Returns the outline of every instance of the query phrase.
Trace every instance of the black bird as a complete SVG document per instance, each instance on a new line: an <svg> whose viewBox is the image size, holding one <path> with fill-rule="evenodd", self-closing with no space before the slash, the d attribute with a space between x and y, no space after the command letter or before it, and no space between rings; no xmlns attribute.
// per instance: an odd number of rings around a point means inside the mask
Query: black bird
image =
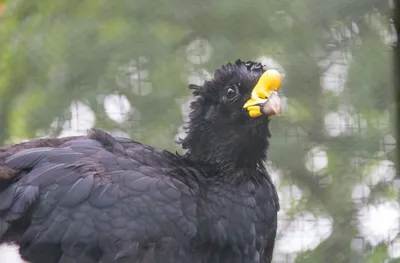
<svg viewBox="0 0 400 263"><path fill-rule="evenodd" d="M124 138L116 137L97 129L92 129L84 136L38 139L0 149L0 243L13 242L19 245L21 257L32 263L90 263L94 262L165 263L241 263L271 262L276 234L279 204L276 190L263 164L268 146L270 116L277 112L280 100L275 91L265 93L264 98L256 98L255 87L263 73L267 72L260 63L239 61L229 63L216 70L213 79L200 86L190 85L195 100L191 103L190 120L187 124L187 136L179 142L187 152L183 155L174 154Z"/></svg>

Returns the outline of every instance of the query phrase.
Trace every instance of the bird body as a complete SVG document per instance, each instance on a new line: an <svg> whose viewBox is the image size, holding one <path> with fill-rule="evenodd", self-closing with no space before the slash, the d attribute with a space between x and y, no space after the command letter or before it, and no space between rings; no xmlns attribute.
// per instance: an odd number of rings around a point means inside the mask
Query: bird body
<svg viewBox="0 0 400 263"><path fill-rule="evenodd" d="M100 262L175 263L271 262L276 233L279 204L275 187L263 165L268 144L268 118L252 119L243 109L244 102L250 98L251 90L264 70L257 63L238 62L229 64L216 73L214 80L201 87L192 87L198 99L192 103L187 137L180 142L188 152L181 156L121 137L115 137L99 129L91 129L87 135L62 138L38 139L0 149L0 242L16 242L20 247L20 255L31 263L75 262L84 263ZM228 96L232 89L231 79L241 86L234 88L236 99ZM218 93L210 98L208 93Z"/></svg>

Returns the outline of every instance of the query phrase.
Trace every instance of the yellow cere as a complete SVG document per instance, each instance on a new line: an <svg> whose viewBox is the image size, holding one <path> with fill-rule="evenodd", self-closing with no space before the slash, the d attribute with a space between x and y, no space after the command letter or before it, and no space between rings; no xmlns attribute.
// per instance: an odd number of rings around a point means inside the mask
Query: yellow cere
<svg viewBox="0 0 400 263"><path fill-rule="evenodd" d="M277 91L280 89L281 81L281 77L280 73L276 70L271 69L263 73L255 87L253 89L251 94L251 98L245 103L244 108L248 109L249 115L253 118L258 117L262 115L260 107L257 105L265 102L273 91Z"/></svg>

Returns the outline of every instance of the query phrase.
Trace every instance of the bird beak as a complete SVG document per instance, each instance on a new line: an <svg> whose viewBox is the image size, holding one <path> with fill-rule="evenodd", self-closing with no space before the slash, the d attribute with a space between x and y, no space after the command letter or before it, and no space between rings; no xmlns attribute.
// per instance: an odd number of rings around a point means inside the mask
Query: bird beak
<svg viewBox="0 0 400 263"><path fill-rule="evenodd" d="M247 101L243 107L248 110L250 117L256 118L262 115L270 116L275 115L280 113L282 108L281 104L281 100L277 92L280 88L281 82L281 76L279 72L275 70L268 70L263 73L255 87L253 89L251 94L251 98Z"/></svg>

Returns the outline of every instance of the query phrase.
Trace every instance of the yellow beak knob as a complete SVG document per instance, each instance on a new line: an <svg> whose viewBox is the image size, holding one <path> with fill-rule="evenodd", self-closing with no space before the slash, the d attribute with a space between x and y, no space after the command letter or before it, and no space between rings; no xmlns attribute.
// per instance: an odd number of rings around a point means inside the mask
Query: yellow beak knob
<svg viewBox="0 0 400 263"><path fill-rule="evenodd" d="M279 90L281 83L282 79L280 74L277 70L271 69L264 72L253 89L251 94L251 98L245 103L244 108L248 109L251 117L256 117L261 115L260 111L254 112L255 108L251 107L264 102L270 97L271 92Z"/></svg>

